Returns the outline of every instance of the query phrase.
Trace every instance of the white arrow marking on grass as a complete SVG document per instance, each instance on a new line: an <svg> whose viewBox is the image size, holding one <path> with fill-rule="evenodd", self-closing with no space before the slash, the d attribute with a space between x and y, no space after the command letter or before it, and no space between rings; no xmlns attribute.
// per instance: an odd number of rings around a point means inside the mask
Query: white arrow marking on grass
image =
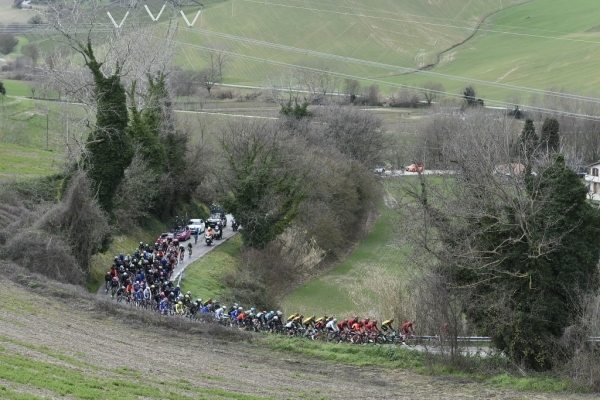
<svg viewBox="0 0 600 400"><path fill-rule="evenodd" d="M182 10L180 10L180 12L186 23L187 23L188 27L192 27L195 23L200 15L202 10L199 10L197 13L191 24L189 21Z"/></svg>
<svg viewBox="0 0 600 400"><path fill-rule="evenodd" d="M163 5L160 11L156 17L153 15L147 5L144 5L145 8L147 12L151 18L156 23L162 14L165 8L166 4L163 4Z"/></svg>
<svg viewBox="0 0 600 400"><path fill-rule="evenodd" d="M127 11L119 25L118 26L111 14L107 10L107 14L115 27L120 29L127 17L128 17L129 11Z"/></svg>

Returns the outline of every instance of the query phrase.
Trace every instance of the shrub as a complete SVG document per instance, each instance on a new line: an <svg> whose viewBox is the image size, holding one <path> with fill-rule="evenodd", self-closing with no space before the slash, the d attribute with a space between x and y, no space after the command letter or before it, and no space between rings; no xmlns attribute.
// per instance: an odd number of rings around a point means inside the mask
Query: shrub
<svg viewBox="0 0 600 400"><path fill-rule="evenodd" d="M12 52L18 43L18 39L12 34L8 33L0 33L0 52L6 55Z"/></svg>

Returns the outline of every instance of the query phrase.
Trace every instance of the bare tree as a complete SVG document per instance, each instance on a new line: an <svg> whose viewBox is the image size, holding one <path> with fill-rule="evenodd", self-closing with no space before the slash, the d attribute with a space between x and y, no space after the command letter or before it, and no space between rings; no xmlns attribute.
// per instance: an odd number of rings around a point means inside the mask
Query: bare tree
<svg viewBox="0 0 600 400"><path fill-rule="evenodd" d="M383 143L383 133L381 127L381 120L366 111L360 111L347 107L342 107L334 106L323 109L317 117L318 121L322 123L318 130L320 135L331 143L341 152L352 159L360 162L369 167L378 162L381 154Z"/></svg>
<svg viewBox="0 0 600 400"><path fill-rule="evenodd" d="M432 81L425 83L422 87L422 92L425 99L428 105L430 105L438 99L443 93L445 89L441 83L431 82Z"/></svg>
<svg viewBox="0 0 600 400"><path fill-rule="evenodd" d="M546 369L550 365L557 335L570 318L567 311L572 305L561 300L573 295L573 287L594 286L597 258L592 251L578 251L580 245L594 235L591 226L597 218L585 201L585 189L575 174L566 167L562 157L554 158L548 166L545 159L523 159L524 155L514 151L515 136L518 131L513 118L502 118L484 111L465 113L456 125L452 140L445 146L445 153L452 162L456 175L446 178L444 184L432 184L424 177L410 192L420 206L413 212L423 215L422 229L413 237L420 251L426 252L437 260L438 271L449 285L449 289L465 294L462 306L466 313L484 332L493 336L496 344L512 358L533 368ZM564 282L558 282L561 274L570 276ZM545 307L549 301L557 302L554 308ZM514 325L527 334L515 334ZM551 327L546 322L551 318L555 321Z"/></svg>
<svg viewBox="0 0 600 400"><path fill-rule="evenodd" d="M357 80L351 79L345 79L344 84L344 93L349 97L350 103L354 103L356 99L360 92L360 84Z"/></svg>
<svg viewBox="0 0 600 400"><path fill-rule="evenodd" d="M321 65L317 68L304 70L299 71L299 83L309 94L309 101L312 103L324 103L327 99L327 95L335 91L335 88L337 83L336 78L329 73L329 67Z"/></svg>
<svg viewBox="0 0 600 400"><path fill-rule="evenodd" d="M199 77L201 85L207 90L209 97L211 96L211 91L215 85L221 82L223 77L222 71L227 61L226 55L222 52L217 52L215 53L209 53L208 65L199 73Z"/></svg>

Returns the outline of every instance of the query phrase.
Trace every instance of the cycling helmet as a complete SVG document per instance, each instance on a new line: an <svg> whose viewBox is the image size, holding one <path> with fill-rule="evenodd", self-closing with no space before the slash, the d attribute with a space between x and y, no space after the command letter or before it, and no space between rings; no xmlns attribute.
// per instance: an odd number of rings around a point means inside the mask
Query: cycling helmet
<svg viewBox="0 0 600 400"><path fill-rule="evenodd" d="M184 304L180 301L179 300L178 305L182 305Z"/></svg>
<svg viewBox="0 0 600 400"><path fill-rule="evenodd" d="M187 291L186 293L187 295L191 295L191 291Z"/></svg>
<svg viewBox="0 0 600 400"><path fill-rule="evenodd" d="M238 307L238 311L243 311L243 308L242 307Z"/></svg>
<svg viewBox="0 0 600 400"><path fill-rule="evenodd" d="M150 288L153 289L155 288L155 285L151 285Z"/></svg>
<svg viewBox="0 0 600 400"><path fill-rule="evenodd" d="M278 321L279 319L279 317L278 316L274 316L273 319L273 321Z"/></svg>

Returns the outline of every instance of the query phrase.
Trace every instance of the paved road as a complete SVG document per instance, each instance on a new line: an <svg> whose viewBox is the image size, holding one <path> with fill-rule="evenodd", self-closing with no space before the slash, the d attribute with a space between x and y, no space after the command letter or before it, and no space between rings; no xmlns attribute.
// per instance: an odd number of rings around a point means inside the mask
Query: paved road
<svg viewBox="0 0 600 400"><path fill-rule="evenodd" d="M182 242L186 248L186 256L183 262L180 261L173 272L171 280L175 282L179 280L181 275L189 265L235 235L238 232L233 232L231 228L231 222L232 216L228 214L226 217L228 222L226 227L223 232L223 238L220 240L215 240L211 246L207 246L205 242L203 233L199 234L197 244L194 244L194 237L192 236L190 240L193 246L192 251L192 257L187 256L187 242ZM104 295L108 294L104 290L104 284L99 287L97 294ZM157 233L158 236L161 233Z"/></svg>
<svg viewBox="0 0 600 400"><path fill-rule="evenodd" d="M379 175L384 178L406 177L409 176L417 176L420 174L416 172L407 172L403 170L386 170L384 174ZM456 171L450 170L431 170L425 169L422 175L452 175L456 174Z"/></svg>
<svg viewBox="0 0 600 400"><path fill-rule="evenodd" d="M232 216L227 214L227 226L223 231L223 238L220 240L215 240L211 246L207 246L204 239L204 235L200 234L198 237L198 243L194 245L194 236L190 240L193 246L191 258L187 256L187 250L186 251L186 256L183 262L178 263L172 275L171 280L175 282L179 280L179 276L183 273L188 266L199 258L203 256L236 234L238 233L231 230L231 223ZM187 242L184 242L184 246L187 248Z"/></svg>

